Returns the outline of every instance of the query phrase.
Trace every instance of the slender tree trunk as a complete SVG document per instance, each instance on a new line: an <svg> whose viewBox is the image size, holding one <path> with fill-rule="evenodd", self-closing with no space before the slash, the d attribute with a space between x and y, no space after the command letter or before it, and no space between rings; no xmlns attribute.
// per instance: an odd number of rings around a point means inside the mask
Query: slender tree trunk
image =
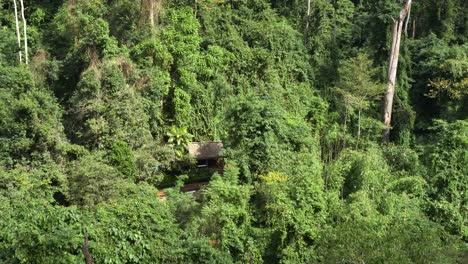
<svg viewBox="0 0 468 264"><path fill-rule="evenodd" d="M311 0L307 0L307 10L306 23L304 31L304 43L308 42L307 41L307 35L309 27L310 19L311 4Z"/></svg>
<svg viewBox="0 0 468 264"><path fill-rule="evenodd" d="M356 146L357 146L358 148L360 139L361 133L361 126L360 128L361 120L361 109L359 109L358 112L358 125L357 140Z"/></svg>
<svg viewBox="0 0 468 264"><path fill-rule="evenodd" d="M389 58L389 63L387 81L387 88L386 93L384 99L384 115L383 120L385 127L382 134L383 139L384 143L389 141L391 121L393 102L398 62L401 37L403 29L403 25L410 8L412 0L407 0L407 1L404 7L401 11L398 19L394 21L393 27L392 42L392 46Z"/></svg>
<svg viewBox="0 0 468 264"><path fill-rule="evenodd" d="M21 41L19 25L18 15L18 11L17 4L16 0L13 0L14 4L15 19L16 31L17 36L17 40L19 51L18 50L19 55L19 59L20 65L22 62L22 54Z"/></svg>
<svg viewBox="0 0 468 264"><path fill-rule="evenodd" d="M197 17L198 5L198 0L195 0L194 3L194 16Z"/></svg>
<svg viewBox="0 0 468 264"><path fill-rule="evenodd" d="M85 257L85 260L86 264L94 264L94 261L89 251L88 244L89 244L88 237L89 236L85 235L84 240L82 247L82 252Z"/></svg>
<svg viewBox="0 0 468 264"><path fill-rule="evenodd" d="M346 107L345 116L343 127L343 149L346 148L346 140L347 126L348 110Z"/></svg>
<svg viewBox="0 0 468 264"><path fill-rule="evenodd" d="M150 6L149 15L151 27L153 28L155 27L154 12L155 4L153 0L150 0Z"/></svg>
<svg viewBox="0 0 468 264"><path fill-rule="evenodd" d="M24 7L23 0L20 0L21 8L21 12L23 23L24 38L25 54L25 63L28 64L28 52L27 35L27 25L24 12Z"/></svg>
<svg viewBox="0 0 468 264"><path fill-rule="evenodd" d="M404 32L405 30L405 35L407 35L408 25L411 18L411 6L410 4L408 11L407 17L405 25L405 29Z"/></svg>
<svg viewBox="0 0 468 264"><path fill-rule="evenodd" d="M140 0L140 10L139 15L138 26L141 27L144 23L144 6L145 2L144 0Z"/></svg>
<svg viewBox="0 0 468 264"><path fill-rule="evenodd" d="M337 7L336 0L334 0L333 5L334 9L333 14L333 28L332 35L333 45L336 46L336 42L337 20Z"/></svg>

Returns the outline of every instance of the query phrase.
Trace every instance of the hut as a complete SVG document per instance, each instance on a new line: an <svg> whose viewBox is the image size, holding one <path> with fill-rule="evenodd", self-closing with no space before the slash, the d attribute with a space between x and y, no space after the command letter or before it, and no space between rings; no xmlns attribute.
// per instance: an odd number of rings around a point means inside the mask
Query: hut
<svg viewBox="0 0 468 264"><path fill-rule="evenodd" d="M197 170L198 174L205 175L210 175L215 172L216 172L222 175L224 171L224 160L225 155L223 155L223 142L193 142L188 145L189 154L196 159L197 163ZM200 190L208 184L209 178L207 179L203 175L203 180L190 183L186 184L179 189L183 192L192 193L198 199L200 195ZM156 195L161 201L165 201L167 198L167 194L166 189L161 189Z"/></svg>
<svg viewBox="0 0 468 264"><path fill-rule="evenodd" d="M197 160L197 168L206 168L218 173L222 174L224 170L224 162L223 158L225 157L222 152L223 152L223 143L218 141L213 141L211 142L193 142L188 145L189 154Z"/></svg>

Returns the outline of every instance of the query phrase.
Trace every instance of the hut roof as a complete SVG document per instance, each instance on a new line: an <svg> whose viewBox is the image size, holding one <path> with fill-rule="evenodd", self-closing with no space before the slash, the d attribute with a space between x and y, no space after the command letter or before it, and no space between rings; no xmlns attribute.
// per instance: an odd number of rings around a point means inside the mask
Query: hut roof
<svg viewBox="0 0 468 264"><path fill-rule="evenodd" d="M191 155L197 159L211 159L223 157L222 153L221 155L221 151L223 148L223 143L221 142L193 142L188 145L189 153Z"/></svg>

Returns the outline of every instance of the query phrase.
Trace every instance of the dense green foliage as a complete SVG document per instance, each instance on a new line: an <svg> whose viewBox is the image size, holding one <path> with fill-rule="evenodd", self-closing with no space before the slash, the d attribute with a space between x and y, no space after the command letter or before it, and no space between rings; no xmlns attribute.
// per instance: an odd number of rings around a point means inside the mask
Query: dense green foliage
<svg viewBox="0 0 468 264"><path fill-rule="evenodd" d="M30 64L19 63L13 0L0 0L0 231L0 263L84 263L83 242L89 237L89 252L96 263L464 263L468 262L468 7L464 0L418 0L413 3L409 22L402 39L390 143L381 143L381 112L391 40L391 26L403 3L395 0L311 0L311 16L307 19L307 1L255 0L93 0L25 1ZM227 157L224 175L197 169L186 148L191 141L223 140ZM178 190L184 183L211 180L198 197ZM157 198L158 189L168 186L166 201Z"/></svg>

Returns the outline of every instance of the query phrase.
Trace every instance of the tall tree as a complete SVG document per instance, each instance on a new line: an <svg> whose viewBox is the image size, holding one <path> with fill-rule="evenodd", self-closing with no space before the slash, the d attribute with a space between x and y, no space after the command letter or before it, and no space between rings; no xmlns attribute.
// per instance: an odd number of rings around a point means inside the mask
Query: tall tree
<svg viewBox="0 0 468 264"><path fill-rule="evenodd" d="M400 45L403 28L406 17L409 12L411 6L412 0L407 0L405 5L401 11L397 20L394 19L393 27L392 40L392 45L389 60L388 72L387 81L387 88L386 93L384 99L384 125L386 126L383 131L383 142L389 142L391 119L393 105L393 101L395 89L395 83L397 71L399 54Z"/></svg>
<svg viewBox="0 0 468 264"><path fill-rule="evenodd" d="M381 95L383 86L372 80L372 76L376 74L376 68L373 69L372 63L366 54L357 54L359 55L343 62L340 66L338 70L340 77L336 84L336 90L343 98L345 110L345 118L343 130L346 135L346 124L349 114L351 114L357 110L358 114L357 135L357 145L361 136L361 114L370 107L372 102ZM346 142L346 137L344 134L344 145Z"/></svg>

